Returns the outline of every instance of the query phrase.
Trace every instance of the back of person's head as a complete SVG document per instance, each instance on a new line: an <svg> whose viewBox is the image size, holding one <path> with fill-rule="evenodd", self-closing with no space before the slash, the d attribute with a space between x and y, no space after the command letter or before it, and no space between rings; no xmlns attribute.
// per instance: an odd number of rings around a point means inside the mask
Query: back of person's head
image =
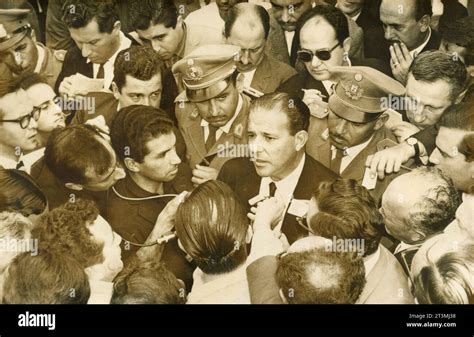
<svg viewBox="0 0 474 337"><path fill-rule="evenodd" d="M262 6L254 4L244 3L239 3L232 7L229 12L228 17L225 22L224 29L224 37L227 38L231 35L234 24L239 20L244 20L245 24L246 24L253 28L257 25L261 25L263 27L264 35L265 39L267 39L270 31L270 17L266 9Z"/></svg>
<svg viewBox="0 0 474 337"><path fill-rule="evenodd" d="M137 259L131 262L118 274L114 280L114 289L111 301L111 304L184 304L186 299L184 286L164 265L156 261L141 262Z"/></svg>
<svg viewBox="0 0 474 337"><path fill-rule="evenodd" d="M119 19L118 11L115 0L103 0L99 1L91 0L67 0L63 5L63 13L62 20L69 28L78 29L85 27L93 20L97 22L100 33L111 33L115 24Z"/></svg>
<svg viewBox="0 0 474 337"><path fill-rule="evenodd" d="M6 272L3 290L3 303L8 304L87 304L90 294L90 288L88 279L84 270L74 259L65 254L53 253L43 249L38 255L34 256L30 253L23 253L17 256L12 262Z"/></svg>
<svg viewBox="0 0 474 337"><path fill-rule="evenodd" d="M247 257L247 237L249 225L245 210L235 194L225 183L218 181L208 181L196 187L177 209L175 224L177 235L183 248L195 261L198 267L204 272L210 274L223 274L234 270L243 264Z"/></svg>
<svg viewBox="0 0 474 337"><path fill-rule="evenodd" d="M467 90L461 102L452 106L444 113L439 122L439 126L453 129L457 129L467 131L474 131L474 109L472 108L474 105L474 86L471 85Z"/></svg>
<svg viewBox="0 0 474 337"><path fill-rule="evenodd" d="M90 126L81 124L79 125L70 125L66 127L53 130L47 142L44 157L46 165L56 178L65 183L87 184L89 178L85 175L97 175L101 176L107 173L110 169L112 165L115 165L113 156L110 150L105 146L106 142L96 130Z"/></svg>
<svg viewBox="0 0 474 337"><path fill-rule="evenodd" d="M285 254L281 257L276 274L276 280L280 289L282 297L290 304L354 304L362 292L365 285L365 270L362 258L353 253L341 252L320 248L311 250Z"/></svg>
<svg viewBox="0 0 474 337"><path fill-rule="evenodd" d="M455 44L460 47L466 48L464 57L464 61L467 66L474 66L474 19L471 15L471 17L466 17L455 20L451 20L447 22L442 26L439 27L439 31L442 36L444 41L446 42Z"/></svg>
<svg viewBox="0 0 474 337"><path fill-rule="evenodd" d="M19 81L20 85L22 89L26 90L33 86L37 84L44 84L49 85L45 77L37 73L24 73L15 80Z"/></svg>
<svg viewBox="0 0 474 337"><path fill-rule="evenodd" d="M3 211L18 212L27 217L34 215L40 215L47 209L47 199L38 186L30 176L24 172L13 169L5 169L0 167L0 212Z"/></svg>
<svg viewBox="0 0 474 337"><path fill-rule="evenodd" d="M178 20L178 12L176 7L172 0L132 0L129 8L130 12L130 20L133 27L139 30L147 30L150 26L162 24L165 28L175 28Z"/></svg>
<svg viewBox="0 0 474 337"><path fill-rule="evenodd" d="M285 93L274 92L276 93L272 93L266 94L252 101L250 109L250 112L262 111L267 113L270 119L272 113L277 112L284 113L288 119L288 129L290 134L294 135L300 131L308 131L309 125L310 114L308 106L300 99Z"/></svg>
<svg viewBox="0 0 474 337"><path fill-rule="evenodd" d="M325 4L321 4L315 6L311 9L304 13L298 21L296 31L295 37L300 36L300 32L307 23L315 18L320 17L326 21L334 28L336 36L337 41L342 45L349 36L349 29L347 20L345 16L341 10L331 5Z"/></svg>
<svg viewBox="0 0 474 337"><path fill-rule="evenodd" d="M415 276L415 282L414 286L416 298L420 304L474 304L474 244L470 243L460 246L456 251L447 252L435 261L428 259L429 265L422 268L418 275ZM429 255L429 249L426 254Z"/></svg>
<svg viewBox="0 0 474 337"><path fill-rule="evenodd" d="M126 158L131 158L137 162L142 163L149 150L146 145L149 140L160 136L169 134L173 132L173 122L167 116L165 112L159 109L148 106L138 105L133 105L124 108L119 111L111 126L110 133L112 145L119 160L123 163Z"/></svg>
<svg viewBox="0 0 474 337"><path fill-rule="evenodd" d="M449 84L451 88L451 96L453 103L465 89L469 78L465 64L459 59L454 58L450 53L438 50L430 50L419 54L414 60L410 66L409 73L418 81L429 83L433 83L440 80Z"/></svg>
<svg viewBox="0 0 474 337"><path fill-rule="evenodd" d="M103 248L104 244L96 241L88 227L96 220L99 214L98 210L92 201L78 198L73 202L68 202L61 206L52 210L42 217L32 233L32 237L38 240L39 248L44 249L73 257L84 268L103 262L104 258L103 253Z"/></svg>
<svg viewBox="0 0 474 337"><path fill-rule="evenodd" d="M31 236L31 232L34 226L32 222L27 218L19 213L3 211L4 212L0 212L0 238L7 241L11 240L17 244L29 242ZM9 249L5 247L7 249L0 249L0 274L18 254L22 252L20 249ZM30 247L26 247L31 251L33 251L35 247ZM15 245L16 247L20 247L22 245Z"/></svg>
<svg viewBox="0 0 474 337"><path fill-rule="evenodd" d="M310 219L308 219L308 224L315 235L325 237L332 240L334 236L338 239L354 239L363 240L364 244L364 256L374 253L378 248L383 232L383 220L376 203L365 187L360 186L354 179L339 179L333 182L322 182L314 194L314 200L319 211Z"/></svg>
<svg viewBox="0 0 474 337"><path fill-rule="evenodd" d="M163 68L163 64L159 57L158 53L152 48L149 46L143 45L141 46L132 46L119 52L114 64L114 82L120 92L126 83L126 76L128 75L141 81L147 81L156 75L161 73Z"/></svg>

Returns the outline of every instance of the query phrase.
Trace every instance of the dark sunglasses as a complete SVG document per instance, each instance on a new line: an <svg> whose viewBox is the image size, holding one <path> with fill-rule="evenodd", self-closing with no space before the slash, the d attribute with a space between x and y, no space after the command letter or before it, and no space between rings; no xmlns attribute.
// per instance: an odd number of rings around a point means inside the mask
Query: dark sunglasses
<svg viewBox="0 0 474 337"><path fill-rule="evenodd" d="M40 116L40 109L36 107L34 107L32 111L28 114L21 117L17 119L9 120L0 120L0 122L10 122L19 123L21 128L24 129L28 128L29 125L32 118L36 121L38 121Z"/></svg>
<svg viewBox="0 0 474 337"><path fill-rule="evenodd" d="M333 50L337 48L340 44L339 41L335 46L330 49L321 49L314 51L315 52L305 49L304 49L297 51L297 54L299 58L302 62L311 62L314 56L316 56L319 60L323 61L327 61L331 59L331 54Z"/></svg>

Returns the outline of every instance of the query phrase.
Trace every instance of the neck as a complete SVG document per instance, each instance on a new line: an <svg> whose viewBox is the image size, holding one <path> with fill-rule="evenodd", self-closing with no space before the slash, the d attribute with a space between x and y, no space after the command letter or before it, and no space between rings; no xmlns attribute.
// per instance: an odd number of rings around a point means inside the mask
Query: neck
<svg viewBox="0 0 474 337"><path fill-rule="evenodd" d="M270 178L274 181L278 181L282 180L292 173L297 167L299 165L305 151L301 150L300 151L296 153L296 155L293 160L290 161L290 166L285 169L284 172L278 172L278 174L274 176L270 176Z"/></svg>
<svg viewBox="0 0 474 337"><path fill-rule="evenodd" d="M16 161L18 160L21 153L17 155L15 148L14 148L0 144L0 156Z"/></svg>
<svg viewBox="0 0 474 337"><path fill-rule="evenodd" d="M111 49L111 53L109 57L109 59L117 52L120 46L120 33L114 40L114 41L113 45Z"/></svg>
<svg viewBox="0 0 474 337"><path fill-rule="evenodd" d="M43 132L39 130L37 132L37 137L39 145L39 147L37 148L45 147L46 144L50 134L50 132Z"/></svg>
<svg viewBox="0 0 474 337"><path fill-rule="evenodd" d="M361 12L362 10L362 8L361 8L357 10L352 13L346 15L349 16L351 18L355 16Z"/></svg>
<svg viewBox="0 0 474 337"><path fill-rule="evenodd" d="M130 176L135 183L141 188L146 191L150 193L157 194L163 194L164 192L163 182L154 181L149 179L138 173L132 172L129 171Z"/></svg>
<svg viewBox="0 0 474 337"><path fill-rule="evenodd" d="M416 46L411 49L410 51L414 50L419 47L427 40L427 39L430 31L429 28L426 32L421 35L419 40Z"/></svg>

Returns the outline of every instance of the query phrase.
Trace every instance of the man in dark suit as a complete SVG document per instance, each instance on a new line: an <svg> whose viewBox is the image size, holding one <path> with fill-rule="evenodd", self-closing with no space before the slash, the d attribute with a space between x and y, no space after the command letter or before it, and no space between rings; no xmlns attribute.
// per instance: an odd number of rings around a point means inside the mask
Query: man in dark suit
<svg viewBox="0 0 474 337"><path fill-rule="evenodd" d="M241 47L240 59L237 62L237 68L244 77L244 93L248 93L253 97L258 97L259 93L252 94L252 88L263 94L274 92L284 82L297 74L296 70L287 64L277 60L265 52L265 47L268 37L270 29L270 19L268 13L263 6L252 4L242 3L234 6L230 11L228 20L224 30L224 35L227 43Z"/></svg>
<svg viewBox="0 0 474 337"><path fill-rule="evenodd" d="M286 235L289 243L307 235L307 231L298 225L296 217L302 217L306 214L308 200L322 181L331 181L336 179L338 175L334 173L305 153L305 147L308 137L307 129L309 124L309 109L302 101L283 93L275 93L262 96L254 101L249 115L248 130L249 146L252 154L251 158L236 158L229 161L224 165L219 175L218 179L227 183L237 194L243 203L249 207L268 196L279 198L287 207L286 213L283 220L275 227Z"/></svg>
<svg viewBox="0 0 474 337"><path fill-rule="evenodd" d="M385 33L384 38L390 43L390 59L383 59L383 61L390 64L394 78L403 84L406 83L409 67L415 57L426 50L439 49L441 39L438 33L430 28L430 22L432 14L432 9L431 0L383 0L380 9L380 18L383 23ZM374 45L374 48L380 49L380 45Z"/></svg>
<svg viewBox="0 0 474 337"><path fill-rule="evenodd" d="M63 20L67 25L71 36L77 46L67 51L62 70L56 82L55 91L72 96L79 95L85 95L90 92L108 90L113 80L113 69L115 58L120 51L129 47L133 44L138 44L132 37L122 32L117 9L115 3L111 0L98 2L91 0L68 0L64 7ZM84 81L77 73L89 78L99 81Z"/></svg>
<svg viewBox="0 0 474 337"><path fill-rule="evenodd" d="M122 257L125 263L133 256L139 248L136 244L143 244L152 231L159 215L173 196L186 190L192 190L191 178L189 170L180 170L181 161L176 152L176 137L173 132L174 127L172 121L165 117L160 110L148 106L134 105L122 109L114 120L111 129L111 141L119 160L125 169L127 174L123 180L117 182L109 191L107 206L108 220L114 231L124 239L122 246ZM162 260L168 269L173 272L176 276L186 282L189 290L191 284L193 267L186 261L186 254L180 250L177 244L177 240L172 240L165 245L162 254ZM183 179L178 176L187 175L187 184L183 184ZM143 136L135 137L143 132Z"/></svg>
<svg viewBox="0 0 474 337"><path fill-rule="evenodd" d="M323 118L312 117L310 125L307 152L335 172L348 179L354 179L369 189L373 197L378 203L385 189L395 175L388 176L382 181L377 181L376 177L367 178L366 160L368 156L374 154L379 150L397 144L395 136L384 126L389 117L385 112L389 106L388 102L383 101L390 96L402 96L405 92L404 87L397 81L369 67L334 67L331 72L339 78L334 94L330 97L328 104L328 115Z"/></svg>

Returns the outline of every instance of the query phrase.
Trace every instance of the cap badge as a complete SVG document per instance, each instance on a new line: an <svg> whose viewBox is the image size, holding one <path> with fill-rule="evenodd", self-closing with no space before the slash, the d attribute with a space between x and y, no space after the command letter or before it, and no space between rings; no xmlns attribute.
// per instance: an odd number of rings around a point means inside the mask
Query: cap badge
<svg viewBox="0 0 474 337"><path fill-rule="evenodd" d="M194 81L198 81L202 79L203 73L203 71L201 67L194 65L192 65L187 69L186 74L189 79Z"/></svg>
<svg viewBox="0 0 474 337"><path fill-rule="evenodd" d="M346 95L349 97L354 100L357 100L361 98L363 94L364 90L357 84L353 82L348 82L344 87Z"/></svg>

